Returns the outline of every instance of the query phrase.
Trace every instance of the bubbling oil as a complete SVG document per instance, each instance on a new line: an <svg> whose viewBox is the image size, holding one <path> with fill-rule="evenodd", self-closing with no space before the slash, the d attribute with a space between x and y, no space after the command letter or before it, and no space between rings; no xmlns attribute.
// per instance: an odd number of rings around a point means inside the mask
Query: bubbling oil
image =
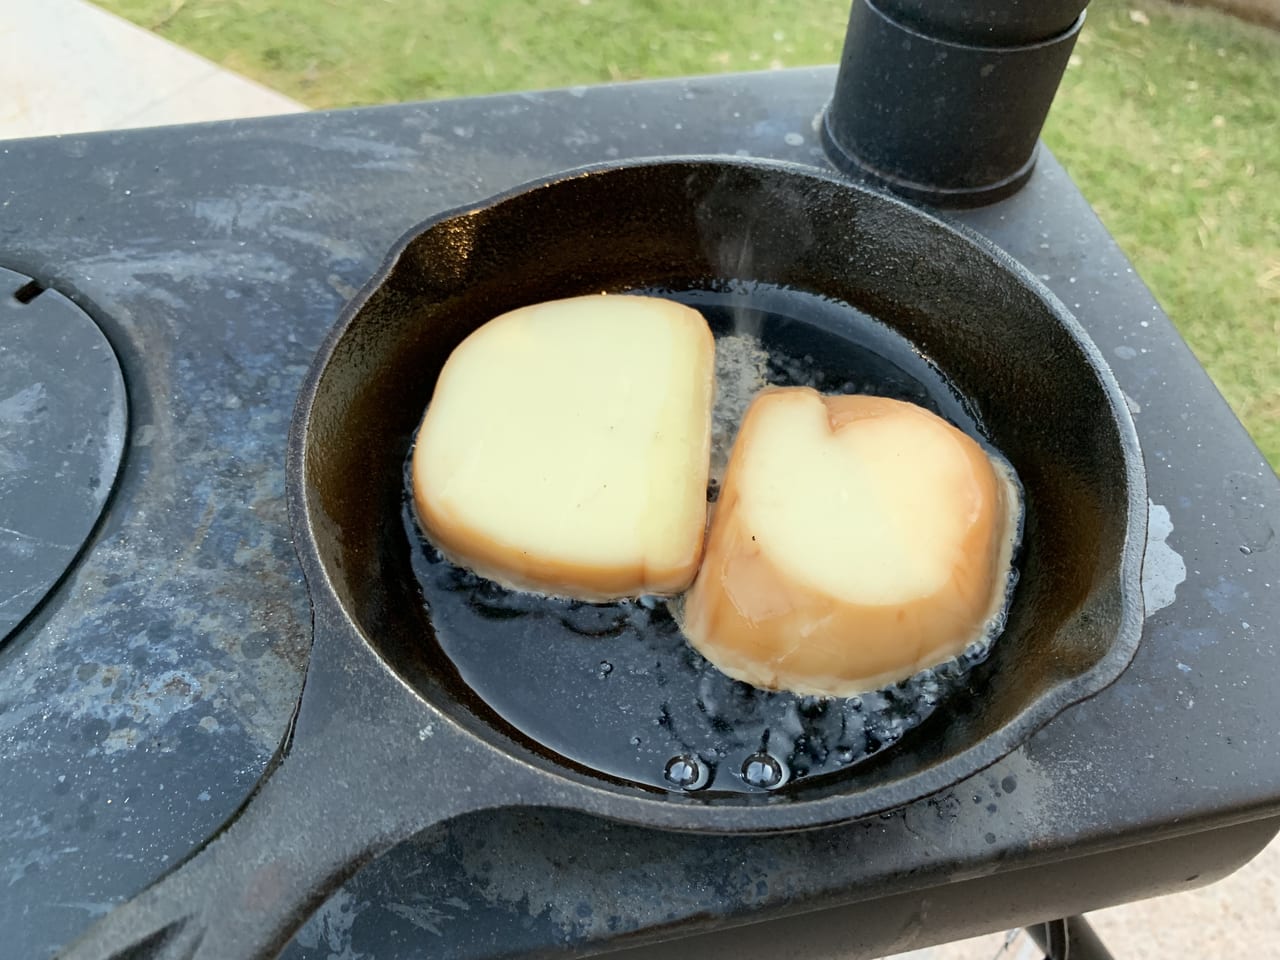
<svg viewBox="0 0 1280 960"><path fill-rule="evenodd" d="M759 689L724 676L685 641L678 625L678 602L649 597L596 604L511 591L449 562L422 536L415 522L407 462L403 522L412 552L412 564L438 645L490 711L536 746L607 777L658 790L706 795L779 791L812 778L837 776L894 746L967 685L971 669L986 658L1001 629L1017 573L1010 573L1005 602L982 635L959 656L891 686L847 698L821 698ZM810 386L823 392L866 393L909 401L933 410L992 450L977 419L944 375L899 334L849 305L790 289L760 284L733 284L706 291L632 290L668 297L700 309L717 336L715 401L708 500L714 503L740 420L754 395L765 386Z"/></svg>
<svg viewBox="0 0 1280 960"><path fill-rule="evenodd" d="M769 354L757 337L747 333L735 332L717 338L715 356L716 393L712 413L712 428L709 482L718 488L724 476L738 427L753 398L769 384Z"/></svg>

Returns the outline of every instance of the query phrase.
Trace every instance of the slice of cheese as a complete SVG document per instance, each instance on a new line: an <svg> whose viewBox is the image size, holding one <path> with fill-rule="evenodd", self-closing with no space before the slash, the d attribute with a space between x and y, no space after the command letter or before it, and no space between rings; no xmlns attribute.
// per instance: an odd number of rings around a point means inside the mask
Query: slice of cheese
<svg viewBox="0 0 1280 960"><path fill-rule="evenodd" d="M807 387L766 390L749 407L734 446L710 530L703 567L686 600L682 626L693 645L727 675L760 687L820 695L847 696L898 681L955 655L984 634L988 622L1003 606L1018 511L1016 487L975 441L930 412L909 403L867 396L823 396Z"/></svg>
<svg viewBox="0 0 1280 960"><path fill-rule="evenodd" d="M705 319L695 310L657 297L598 295L537 304L503 314L472 333L452 353L442 371L418 435L412 461L413 494L418 516L430 539L454 561L502 584L556 596L593 600L681 592L696 574L704 537L714 374L714 340Z"/></svg>

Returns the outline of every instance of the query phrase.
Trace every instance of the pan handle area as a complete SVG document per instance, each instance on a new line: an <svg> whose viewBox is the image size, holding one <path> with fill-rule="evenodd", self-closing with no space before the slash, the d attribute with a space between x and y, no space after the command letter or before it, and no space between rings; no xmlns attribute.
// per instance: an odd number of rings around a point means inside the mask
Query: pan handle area
<svg viewBox="0 0 1280 960"><path fill-rule="evenodd" d="M58 955L63 960L263 960L277 956L296 931L333 891L365 864L400 841L459 814L521 802L519 766L456 727L438 713L413 702L391 683L365 687L337 708L304 692L295 735L285 754L230 821L189 858L131 900L116 908ZM336 679L328 669L325 677L308 676L308 687ZM458 772L482 770L462 783Z"/></svg>

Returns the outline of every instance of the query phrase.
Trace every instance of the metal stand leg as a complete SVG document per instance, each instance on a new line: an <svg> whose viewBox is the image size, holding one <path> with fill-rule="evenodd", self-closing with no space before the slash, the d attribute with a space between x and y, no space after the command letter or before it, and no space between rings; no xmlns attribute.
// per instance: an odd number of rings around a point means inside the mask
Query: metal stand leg
<svg viewBox="0 0 1280 960"><path fill-rule="evenodd" d="M1047 960L1113 960L1112 956L1083 916L1073 916L1027 927L1027 933L1045 952Z"/></svg>

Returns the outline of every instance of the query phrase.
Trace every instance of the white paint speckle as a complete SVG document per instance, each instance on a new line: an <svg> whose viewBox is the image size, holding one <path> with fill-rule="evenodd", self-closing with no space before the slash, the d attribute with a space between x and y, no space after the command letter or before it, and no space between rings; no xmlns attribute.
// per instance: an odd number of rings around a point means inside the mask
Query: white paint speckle
<svg viewBox="0 0 1280 960"><path fill-rule="evenodd" d="M1183 558L1166 542L1173 529L1171 517L1166 507L1149 501L1148 540L1142 575L1145 616L1149 617L1173 603L1176 598L1176 588L1186 580L1187 569Z"/></svg>
<svg viewBox="0 0 1280 960"><path fill-rule="evenodd" d="M794 132L789 132L784 136L784 140L787 145L794 146L798 146L804 144L804 138L801 134Z"/></svg>

